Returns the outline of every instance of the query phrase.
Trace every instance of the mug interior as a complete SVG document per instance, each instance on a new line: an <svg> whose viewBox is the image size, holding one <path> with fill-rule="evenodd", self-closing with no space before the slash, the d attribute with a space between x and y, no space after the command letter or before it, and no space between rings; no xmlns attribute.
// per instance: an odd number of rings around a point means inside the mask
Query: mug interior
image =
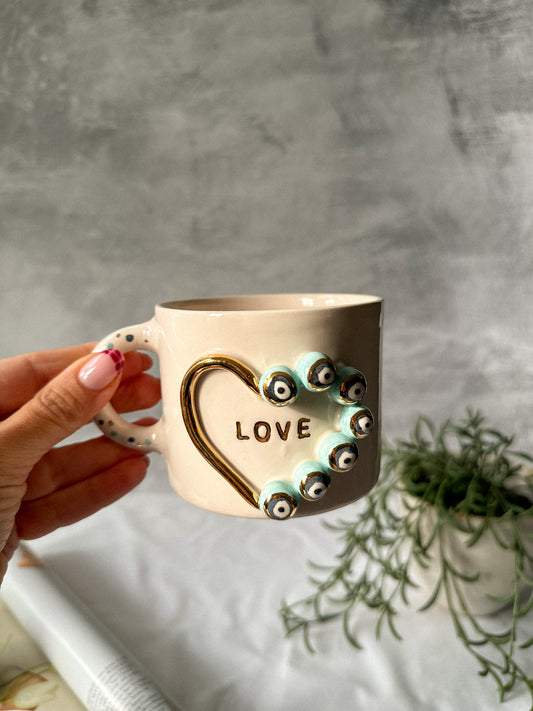
<svg viewBox="0 0 533 711"><path fill-rule="evenodd" d="M160 304L162 308L173 309L183 311L235 312L244 311L300 311L326 309L374 303L381 301L380 297L360 294L318 294L278 294L242 295L211 297L186 300L171 301Z"/></svg>

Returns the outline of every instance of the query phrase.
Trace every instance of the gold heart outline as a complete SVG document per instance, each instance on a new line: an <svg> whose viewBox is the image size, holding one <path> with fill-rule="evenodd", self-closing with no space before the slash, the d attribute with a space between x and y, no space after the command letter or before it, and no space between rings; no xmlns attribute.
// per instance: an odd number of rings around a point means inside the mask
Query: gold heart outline
<svg viewBox="0 0 533 711"><path fill-rule="evenodd" d="M245 365L236 359L225 355L212 354L201 358L194 362L185 374L182 382L180 396L182 414L187 431L191 439L198 450L211 466L252 506L259 509L259 503L260 491L231 465L218 451L211 443L199 423L196 393L196 389L199 381L208 371L218 369L226 370L237 376L254 394L260 397L259 380L255 374Z"/></svg>

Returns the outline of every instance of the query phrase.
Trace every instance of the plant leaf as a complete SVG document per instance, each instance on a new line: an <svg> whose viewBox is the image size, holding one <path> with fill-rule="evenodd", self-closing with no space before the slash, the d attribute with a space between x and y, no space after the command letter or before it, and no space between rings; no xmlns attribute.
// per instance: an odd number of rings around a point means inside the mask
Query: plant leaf
<svg viewBox="0 0 533 711"><path fill-rule="evenodd" d="M440 578L431 595L427 601L420 607L417 609L420 611L425 611L434 605L440 594L442 586L442 578Z"/></svg>

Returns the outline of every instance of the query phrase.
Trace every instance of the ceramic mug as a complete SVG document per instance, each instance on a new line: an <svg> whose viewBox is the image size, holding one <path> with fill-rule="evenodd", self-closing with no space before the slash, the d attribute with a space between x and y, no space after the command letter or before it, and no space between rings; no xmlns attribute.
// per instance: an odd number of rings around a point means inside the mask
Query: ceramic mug
<svg viewBox="0 0 533 711"><path fill-rule="evenodd" d="M170 302L158 305L151 321L116 330L99 343L95 351L114 348L125 352L137 349L155 352L159 358L162 393L162 417L154 426L137 426L120 417L109 403L94 420L106 435L128 447L161 453L165 457L172 486L186 500L202 508L225 514L286 520L292 516L324 512L355 500L367 493L378 479L380 446L379 425L382 300L376 296L340 294L289 294L222 297Z"/></svg>

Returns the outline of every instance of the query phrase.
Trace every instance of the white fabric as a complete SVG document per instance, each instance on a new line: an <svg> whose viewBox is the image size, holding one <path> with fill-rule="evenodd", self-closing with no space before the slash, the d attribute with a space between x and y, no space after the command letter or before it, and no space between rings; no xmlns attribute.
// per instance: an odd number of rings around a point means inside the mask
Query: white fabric
<svg viewBox="0 0 533 711"><path fill-rule="evenodd" d="M200 510L183 501L169 488L164 460L155 454L147 479L133 493L89 519L33 542L31 547L63 579L186 711L311 711L349 710L360 711L474 711L500 708L494 683L477 675L478 667L456 638L449 615L442 608L423 612L405 610L398 619L401 643L385 631L380 641L374 636L374 620L365 609L357 613L358 633L365 650L356 651L346 642L338 623L319 629L313 638L318 652L309 654L300 637L285 638L279 612L281 600L295 601L309 592L307 559L328 564L341 549L336 537L323 523L354 518L357 504L320 516L280 523L227 517ZM523 711L529 706L526 692L512 695L503 711ZM529 621L529 632L533 634L533 621Z"/></svg>

